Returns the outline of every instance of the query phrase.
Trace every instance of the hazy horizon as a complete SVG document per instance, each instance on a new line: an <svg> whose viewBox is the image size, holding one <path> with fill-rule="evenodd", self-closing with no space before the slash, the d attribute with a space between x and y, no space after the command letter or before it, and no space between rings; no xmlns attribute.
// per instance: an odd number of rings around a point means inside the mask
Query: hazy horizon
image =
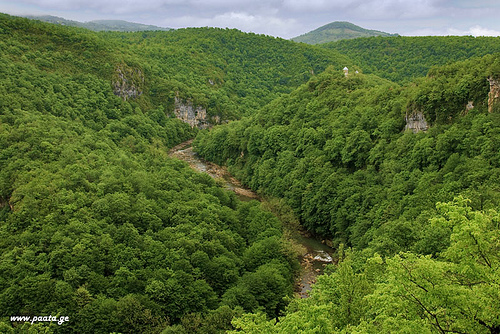
<svg viewBox="0 0 500 334"><path fill-rule="evenodd" d="M350 0L346 1L308 0L255 0L251 2L239 0L212 0L208 1L192 0L150 0L139 2L128 0L110 0L105 2L94 0L0 0L0 11L12 15L50 15L81 22L97 20L120 20L169 28L200 27L208 26L212 27L231 28L289 39L303 34L334 21L347 21L367 29L399 34L405 36L450 35L500 36L500 4L493 0L471 1L429 0L416 0L411 2L399 0Z"/></svg>

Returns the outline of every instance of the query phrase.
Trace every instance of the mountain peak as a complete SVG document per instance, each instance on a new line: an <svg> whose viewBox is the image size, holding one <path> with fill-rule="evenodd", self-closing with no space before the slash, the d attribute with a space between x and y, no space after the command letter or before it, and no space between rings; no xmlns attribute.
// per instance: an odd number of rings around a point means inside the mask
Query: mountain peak
<svg viewBox="0 0 500 334"><path fill-rule="evenodd" d="M341 40L344 39L351 39L360 37L383 36L398 36L398 34L392 34L375 30L369 30L348 22L342 21L336 21L331 23L327 24L305 34L292 38L293 41L297 42L301 42L309 44L317 44Z"/></svg>

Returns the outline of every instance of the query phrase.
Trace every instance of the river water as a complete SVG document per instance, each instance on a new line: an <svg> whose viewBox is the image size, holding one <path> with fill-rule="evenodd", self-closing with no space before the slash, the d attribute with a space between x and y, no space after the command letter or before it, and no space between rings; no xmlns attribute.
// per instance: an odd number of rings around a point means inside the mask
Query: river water
<svg viewBox="0 0 500 334"><path fill-rule="evenodd" d="M296 292L303 298L308 297L308 293L311 289L311 285L315 282L317 276L323 273L324 267L328 264L333 262L332 255L334 250L321 241L304 231L298 231L292 234L293 241L300 246L301 252L299 259L302 268L301 273L296 285ZM226 168L204 160L198 157L191 145L193 140L189 140L174 147L169 151L169 156L185 161L194 169L200 172L206 173L216 179L224 180L224 184L227 189L235 192L239 199L243 201L257 200L262 201L262 199L254 192L242 186L240 182L229 173Z"/></svg>

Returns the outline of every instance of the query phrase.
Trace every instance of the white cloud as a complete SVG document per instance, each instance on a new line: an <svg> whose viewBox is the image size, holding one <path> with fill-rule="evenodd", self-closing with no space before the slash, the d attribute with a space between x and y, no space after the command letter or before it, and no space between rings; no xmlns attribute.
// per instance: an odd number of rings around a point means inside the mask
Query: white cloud
<svg viewBox="0 0 500 334"><path fill-rule="evenodd" d="M0 0L0 8L9 13L38 14L49 14L80 21L99 19L122 19L130 21L173 27L202 26L232 27L245 31L250 31L288 38L302 34L334 21L349 21L366 28L408 35L454 35L495 36L499 35L500 25L498 18L500 7L498 0L335 0L144 0L140 1L134 0Z"/></svg>
<svg viewBox="0 0 500 334"><path fill-rule="evenodd" d="M367 18L390 19L410 19L426 17L431 17L439 12L437 1L433 0L416 0L412 1L398 0L374 0L361 3L358 9L361 15Z"/></svg>
<svg viewBox="0 0 500 334"><path fill-rule="evenodd" d="M283 0L283 7L292 11L312 13L315 12L331 12L332 15L346 15L363 19L373 18L382 19L407 18L422 17L435 14L438 10L440 0L415 0L411 1L403 0Z"/></svg>
<svg viewBox="0 0 500 334"><path fill-rule="evenodd" d="M465 29L448 28L438 29L429 28L423 29L418 29L404 35L411 36L473 36L477 37L482 36L489 36L493 37L500 36L500 31L482 27L476 24L475 26Z"/></svg>
<svg viewBox="0 0 500 334"><path fill-rule="evenodd" d="M471 27L467 30L452 29L448 29L446 34L449 35L456 35L460 36L464 35L481 36L500 36L500 31L496 31L491 29L485 28L478 25Z"/></svg>
<svg viewBox="0 0 500 334"><path fill-rule="evenodd" d="M470 34L474 36L500 36L500 31L492 30L493 29L484 28L480 26L475 26L469 29L470 33Z"/></svg>
<svg viewBox="0 0 500 334"><path fill-rule="evenodd" d="M300 12L309 12L328 11L336 9L344 9L348 8L357 7L361 1L357 0L319 0L283 0L283 7L291 11Z"/></svg>

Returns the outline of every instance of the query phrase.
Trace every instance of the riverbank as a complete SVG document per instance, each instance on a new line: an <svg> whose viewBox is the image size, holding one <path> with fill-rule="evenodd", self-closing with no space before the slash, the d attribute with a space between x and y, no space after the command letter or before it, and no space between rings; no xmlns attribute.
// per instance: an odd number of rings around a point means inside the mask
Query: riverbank
<svg viewBox="0 0 500 334"><path fill-rule="evenodd" d="M318 275L322 274L326 265L334 262L332 256L334 250L321 241L302 229L297 219L294 215L290 208L287 207L279 200L266 201L251 190L246 188L228 172L226 167L217 165L199 158L193 150L192 145L193 140L189 140L174 147L169 151L169 156L175 158L185 161L194 169L200 172L206 173L215 179L222 180L226 188L234 192L242 201L257 200L263 202L263 207L272 212L282 221L287 239L291 242L291 246L298 257L301 267L301 272L297 280L295 288L296 293L302 298L308 297L308 293L315 282Z"/></svg>

